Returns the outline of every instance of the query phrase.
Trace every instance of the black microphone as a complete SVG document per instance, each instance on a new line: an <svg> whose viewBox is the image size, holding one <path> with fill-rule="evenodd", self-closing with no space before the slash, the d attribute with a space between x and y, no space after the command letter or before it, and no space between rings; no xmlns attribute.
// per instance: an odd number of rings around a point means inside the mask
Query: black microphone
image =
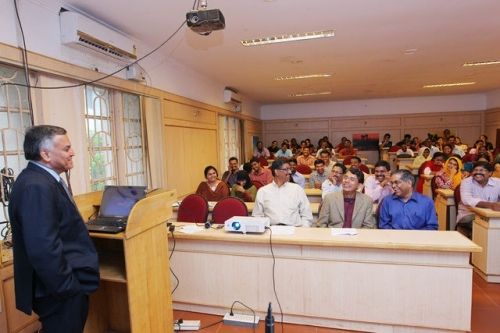
<svg viewBox="0 0 500 333"><path fill-rule="evenodd" d="M269 302L269 304L266 317L265 318L265 333L274 333L274 316L272 315L272 311L271 302Z"/></svg>

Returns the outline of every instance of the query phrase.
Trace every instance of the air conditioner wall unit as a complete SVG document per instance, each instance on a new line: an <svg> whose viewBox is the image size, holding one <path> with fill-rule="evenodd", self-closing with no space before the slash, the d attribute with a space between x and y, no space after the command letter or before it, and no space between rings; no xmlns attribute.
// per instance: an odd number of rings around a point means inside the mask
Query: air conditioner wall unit
<svg viewBox="0 0 500 333"><path fill-rule="evenodd" d="M225 88L224 91L224 102L226 103L237 104L241 104L242 102L241 96L234 90L229 88Z"/></svg>
<svg viewBox="0 0 500 333"><path fill-rule="evenodd" d="M136 48L134 43L131 39L108 27L85 16L75 12L69 11L60 11L61 42L66 45L72 46L85 47L122 61L129 63L137 58L136 53Z"/></svg>

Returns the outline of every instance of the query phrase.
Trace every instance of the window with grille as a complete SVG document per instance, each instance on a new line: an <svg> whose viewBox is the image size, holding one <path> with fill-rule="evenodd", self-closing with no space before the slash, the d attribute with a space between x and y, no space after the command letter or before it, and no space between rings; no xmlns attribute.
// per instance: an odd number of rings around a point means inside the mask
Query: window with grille
<svg viewBox="0 0 500 333"><path fill-rule="evenodd" d="M141 103L140 96L95 86L86 86L86 111L85 116L90 162L91 190L103 190L105 185L146 185L145 164L141 116Z"/></svg>
<svg viewBox="0 0 500 333"><path fill-rule="evenodd" d="M28 164L24 157L23 147L24 135L26 129L32 125L32 119L28 104L28 92L26 87L5 85L0 87L0 170L2 181L0 192L2 204L2 208L0 212L0 239L4 238L7 232L6 223L8 216L7 208L8 202L8 192L13 181L25 167ZM26 82L24 70L1 64L0 67L0 82L20 83L25 84Z"/></svg>

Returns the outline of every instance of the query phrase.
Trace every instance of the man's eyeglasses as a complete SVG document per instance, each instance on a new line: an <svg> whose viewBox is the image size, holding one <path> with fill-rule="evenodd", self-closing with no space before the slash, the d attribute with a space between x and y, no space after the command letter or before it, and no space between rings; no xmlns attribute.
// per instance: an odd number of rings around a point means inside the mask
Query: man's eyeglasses
<svg viewBox="0 0 500 333"><path fill-rule="evenodd" d="M291 169L289 168L285 168L283 169L275 169L277 170L284 171L288 173L289 172L291 172Z"/></svg>

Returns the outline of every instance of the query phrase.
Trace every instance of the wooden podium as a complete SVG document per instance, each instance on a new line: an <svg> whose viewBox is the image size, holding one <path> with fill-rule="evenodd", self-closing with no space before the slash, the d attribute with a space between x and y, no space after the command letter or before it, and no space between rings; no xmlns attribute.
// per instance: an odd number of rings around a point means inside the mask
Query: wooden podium
<svg viewBox="0 0 500 333"><path fill-rule="evenodd" d="M172 204L177 198L176 191L168 191L160 190L152 193L137 203L133 208L130 214L125 232L114 234L90 233L99 255L101 281L97 292L91 295L89 313L85 329L85 333L124 332L171 332L173 328L173 316L169 267L168 244L168 231L165 223L172 213ZM96 206L101 203L102 192L92 192L74 197L75 201L85 221L96 212Z"/></svg>

